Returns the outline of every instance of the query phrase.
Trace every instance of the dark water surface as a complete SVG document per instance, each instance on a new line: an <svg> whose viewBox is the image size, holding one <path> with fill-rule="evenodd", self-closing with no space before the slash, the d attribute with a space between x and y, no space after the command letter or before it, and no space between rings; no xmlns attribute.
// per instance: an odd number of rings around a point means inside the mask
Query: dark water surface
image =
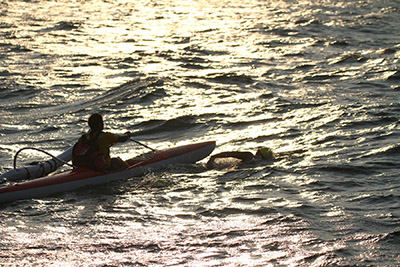
<svg viewBox="0 0 400 267"><path fill-rule="evenodd" d="M213 170L207 170L202 162L192 165L174 166L145 176L41 199L17 201L0 207L0 266L297 266L368 265L395 266L400 264L400 147L399 143L400 85L400 2L386 0L242 1L123 1L81 1L5 0L0 3L0 173L11 169L14 153L24 146L34 146L56 154L68 149L87 128L86 121L90 113L101 112L105 117L107 130L120 133L130 129L136 139L156 148L207 140L217 140L217 151L253 151L266 145L276 152L275 162L257 162L239 167ZM113 147L113 154L126 158L148 151L133 142ZM20 157L19 165L46 157L42 154L29 150Z"/></svg>

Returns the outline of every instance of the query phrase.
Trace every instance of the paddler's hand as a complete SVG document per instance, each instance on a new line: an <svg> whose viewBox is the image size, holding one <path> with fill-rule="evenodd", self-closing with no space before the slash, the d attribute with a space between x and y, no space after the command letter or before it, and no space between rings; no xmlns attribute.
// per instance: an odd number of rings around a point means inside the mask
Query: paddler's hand
<svg viewBox="0 0 400 267"><path fill-rule="evenodd" d="M128 138L132 136L132 133L129 131L128 131L123 134L129 137Z"/></svg>
<svg viewBox="0 0 400 267"><path fill-rule="evenodd" d="M124 142L128 140L132 135L132 133L128 131L129 132L126 132L122 135L120 135L119 140L119 142Z"/></svg>

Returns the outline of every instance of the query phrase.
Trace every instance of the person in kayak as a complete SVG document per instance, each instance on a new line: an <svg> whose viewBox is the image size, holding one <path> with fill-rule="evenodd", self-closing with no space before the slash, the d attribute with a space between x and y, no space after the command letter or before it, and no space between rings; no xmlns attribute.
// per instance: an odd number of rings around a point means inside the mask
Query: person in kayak
<svg viewBox="0 0 400 267"><path fill-rule="evenodd" d="M221 166L225 167L226 164L221 164L219 167L218 161L219 159L223 159L232 158L240 161L232 167L237 167L238 164L252 162L250 161L263 160L273 160L274 156L272 150L266 147L262 148L258 149L255 155L253 153L249 152L239 152L235 151L227 152L222 152L214 155L210 157L209 161L206 163L207 168L211 169L220 168L220 167Z"/></svg>
<svg viewBox="0 0 400 267"><path fill-rule="evenodd" d="M131 133L129 131L122 135L115 134L107 132L103 132L104 124L102 116L98 113L94 113L89 118L88 122L90 129L89 133L83 134L73 148L72 162L75 167L83 167L93 169L99 171L113 171L126 169L128 166L126 162L119 158L110 158L110 147L119 142L125 142L131 137Z"/></svg>

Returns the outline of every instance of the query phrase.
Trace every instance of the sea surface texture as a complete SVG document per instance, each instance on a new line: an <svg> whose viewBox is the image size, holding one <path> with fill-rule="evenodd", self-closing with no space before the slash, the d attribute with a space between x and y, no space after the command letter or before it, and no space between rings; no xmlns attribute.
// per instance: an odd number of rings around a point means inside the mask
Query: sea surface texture
<svg viewBox="0 0 400 267"><path fill-rule="evenodd" d="M103 113L107 131L118 133L132 131L134 139L157 149L215 139L218 144L213 154L225 151L255 151L263 147L270 147L275 154L275 160L257 160L241 165L233 159L220 160L212 170L206 167L207 158L195 164L179 164L125 180L36 199L28 199L0 205L0 266L352 266L396 266L400 263L400 1L394 0L196 0L111 0L53 0L2 0L0 6L0 173L12 170L15 152L24 147L35 147L57 155L70 148L82 134L88 131L87 118L94 112ZM112 155L127 159L150 151L131 141L112 147ZM17 167L49 158L36 150L26 150L18 155ZM59 171L71 168L64 165Z"/></svg>

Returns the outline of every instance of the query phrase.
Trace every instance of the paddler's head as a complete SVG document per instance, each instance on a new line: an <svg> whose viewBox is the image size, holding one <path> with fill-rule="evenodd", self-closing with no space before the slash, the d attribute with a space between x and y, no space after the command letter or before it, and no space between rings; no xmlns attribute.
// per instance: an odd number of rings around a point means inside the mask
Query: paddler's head
<svg viewBox="0 0 400 267"><path fill-rule="evenodd" d="M264 147L259 149L258 148L256 155L257 156L259 156L266 160L270 160L273 159L273 153L271 149L266 147Z"/></svg>
<svg viewBox="0 0 400 267"><path fill-rule="evenodd" d="M102 131L104 128L104 124L102 116L98 113L93 113L89 118L88 123L92 131Z"/></svg>

